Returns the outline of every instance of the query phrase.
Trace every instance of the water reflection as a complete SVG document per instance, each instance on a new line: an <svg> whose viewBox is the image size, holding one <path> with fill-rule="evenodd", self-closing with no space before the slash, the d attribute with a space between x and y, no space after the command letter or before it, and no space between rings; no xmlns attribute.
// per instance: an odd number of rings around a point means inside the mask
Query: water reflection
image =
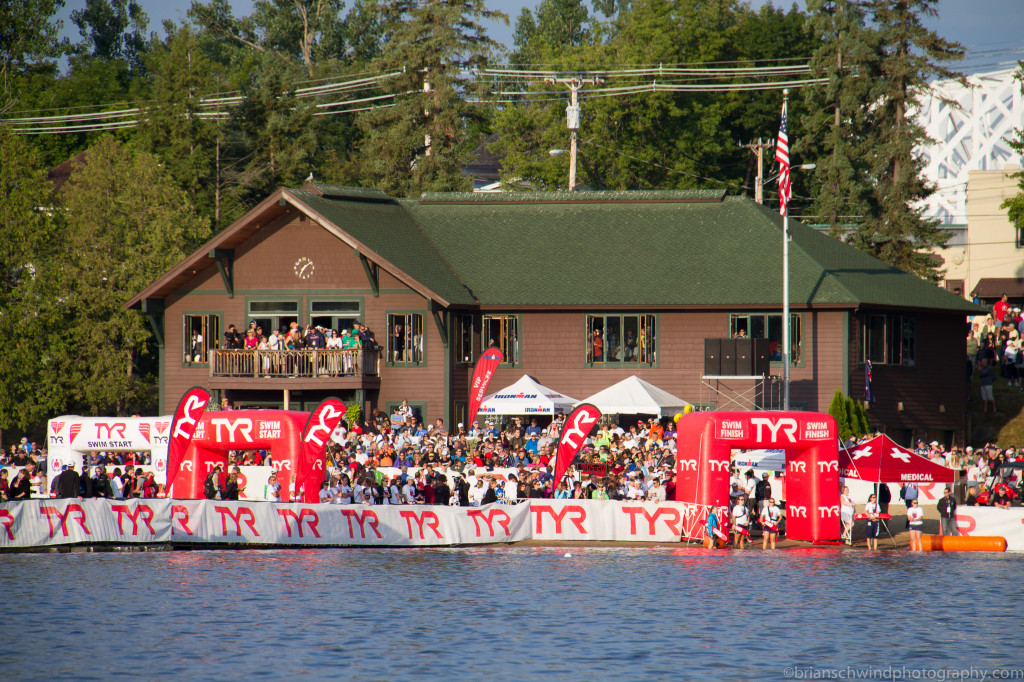
<svg viewBox="0 0 1024 682"><path fill-rule="evenodd" d="M700 548L594 548L570 547L212 551L123 554L7 555L0 564L0 582L19 639L57 649L59 655L38 656L36 646L6 646L0 664L26 678L97 677L135 673L150 677L365 677L369 679L420 677L521 679L530 675L563 678L779 678L784 665L937 664L1008 665L1016 648L1017 620L1012 600L993 586L1015 584L1022 558L1015 555L955 555L852 551L847 549L711 551ZM38 598L10 599L27 589Z"/></svg>

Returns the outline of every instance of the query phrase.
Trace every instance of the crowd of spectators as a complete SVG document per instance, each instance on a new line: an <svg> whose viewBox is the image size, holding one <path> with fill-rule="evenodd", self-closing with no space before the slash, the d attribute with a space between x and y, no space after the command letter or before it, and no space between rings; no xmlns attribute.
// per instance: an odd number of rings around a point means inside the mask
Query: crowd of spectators
<svg viewBox="0 0 1024 682"><path fill-rule="evenodd" d="M255 371L266 376L308 373L313 369L310 357L295 357L279 351L325 350L339 353L324 353L316 368L317 374L329 374L339 376L356 374L360 371L362 350L375 350L380 348L373 332L363 323L355 320L351 327L338 330L310 324L303 329L295 321L285 328L271 330L268 334L257 322L252 322L244 333L238 331L235 325L229 325L224 335L224 350L255 351L241 356L242 361L235 369L247 374ZM198 342L193 338L193 353Z"/></svg>
<svg viewBox="0 0 1024 682"><path fill-rule="evenodd" d="M996 303L991 314L976 316L971 320L966 339L966 365L969 379L977 372L983 412L996 412L993 386L999 378L1005 380L1008 386L1024 391L1021 381L1024 376L1024 341L1020 334L1022 319L1021 308L1009 305L1006 294Z"/></svg>
<svg viewBox="0 0 1024 682"><path fill-rule="evenodd" d="M553 472L556 443L565 415L558 415L550 424L540 427L534 417L527 426L522 418L513 417L502 427L490 420L477 421L467 428L462 422L450 433L441 419L429 424L422 423L405 401L391 416L377 409L369 419L339 430L341 443L333 443L328 449L329 465L335 473L321 492L321 499L339 503L387 504L392 502L473 506L495 501L513 503L529 498L666 500L674 497L674 434L658 419L637 422L626 428L609 423L601 426L582 449L578 466L564 481L554 481ZM402 473L388 475L392 467Z"/></svg>

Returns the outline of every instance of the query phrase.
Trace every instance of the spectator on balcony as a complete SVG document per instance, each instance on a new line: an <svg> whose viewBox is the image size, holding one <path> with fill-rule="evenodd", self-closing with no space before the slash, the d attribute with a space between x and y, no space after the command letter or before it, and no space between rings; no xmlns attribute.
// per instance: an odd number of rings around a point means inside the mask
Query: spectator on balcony
<svg viewBox="0 0 1024 682"><path fill-rule="evenodd" d="M246 333L243 343L244 350L255 350L259 344L259 340L256 336L255 330L249 328Z"/></svg>
<svg viewBox="0 0 1024 682"><path fill-rule="evenodd" d="M225 334L225 343L224 348L228 350L233 350L242 348L242 343L243 343L241 335L236 330L235 325L231 324Z"/></svg>

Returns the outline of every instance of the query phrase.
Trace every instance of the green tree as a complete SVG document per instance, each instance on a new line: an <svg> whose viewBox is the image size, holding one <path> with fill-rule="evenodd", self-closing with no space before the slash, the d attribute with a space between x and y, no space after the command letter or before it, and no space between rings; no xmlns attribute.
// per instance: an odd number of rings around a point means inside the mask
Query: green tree
<svg viewBox="0 0 1024 682"><path fill-rule="evenodd" d="M51 358L67 353L67 341L60 338L60 327L53 325L46 315L47 294L41 284L55 266L57 238L52 203L52 185L47 181L46 172L24 139L0 129L0 235L0 338L6 339L0 348L0 424L40 435L47 418L62 411L64 398Z"/></svg>
<svg viewBox="0 0 1024 682"><path fill-rule="evenodd" d="M64 22L52 18L64 5L64 0L22 0L18 2L5 2L0 5L0 114L16 105L13 80L19 75L42 71L49 74L53 73L56 59L65 54L68 48L68 40L59 38Z"/></svg>
<svg viewBox="0 0 1024 682"><path fill-rule="evenodd" d="M154 376L139 372L149 359L151 334L141 312L125 310L124 302L166 271L209 236L208 225L197 214L156 157L106 136L87 150L84 165L76 171L61 192L64 226L60 269L53 274L52 290L61 293L52 300L65 322L62 332L75 346L75 352L62 355L60 373L70 398L86 414L118 414L155 409Z"/></svg>
<svg viewBox="0 0 1024 682"><path fill-rule="evenodd" d="M844 441L850 438L853 433L848 412L846 399L841 391L836 391L830 404L828 412L836 421L838 435Z"/></svg>
<svg viewBox="0 0 1024 682"><path fill-rule="evenodd" d="M1000 207L1008 210L1008 217L1017 230L1024 230L1024 170L1013 175L1018 181L1020 192L1014 196L1003 201ZM1015 139L1009 141L1011 147L1024 157L1024 127L1015 129ZM1024 61L1018 62L1019 68L1014 77L1021 82L1022 91L1024 91Z"/></svg>
<svg viewBox="0 0 1024 682"><path fill-rule="evenodd" d="M242 88L243 100L231 112L227 129L230 133L225 154L228 167L225 174L228 190L242 206L253 206L282 185L299 185L315 169L319 122L314 116L315 106L311 101L295 98L295 70L268 53L260 56L260 66Z"/></svg>
<svg viewBox="0 0 1024 682"><path fill-rule="evenodd" d="M866 214L871 188L868 153L871 148L871 132L865 102L874 101L872 91L876 82L877 62L876 33L866 26L866 17L861 3L850 0L809 0L807 27L817 46L810 61L811 77L829 79L824 85L802 89L802 93L807 112L801 119L802 134L794 146L794 153L804 161L817 164L811 182L804 183L814 203L810 210L814 221L831 225L833 236L842 237L847 226L859 220Z"/></svg>
<svg viewBox="0 0 1024 682"><path fill-rule="evenodd" d="M879 74L875 102L870 113L873 136L869 170L873 183L866 218L853 236L853 244L900 269L933 280L940 274L931 259L929 249L944 244L949 234L939 230L937 220L925 219L923 201L935 191L923 175L923 161L913 151L928 140L924 131L909 114L918 106L930 80L934 78L964 78L961 74L941 64L963 58L964 50L959 44L945 40L923 25L922 18L936 15L937 0L871 0L869 7L879 40Z"/></svg>
<svg viewBox="0 0 1024 682"><path fill-rule="evenodd" d="M71 19L79 29L83 42L79 47L80 52L86 52L97 58L123 61L133 70L140 68L146 48L148 17L137 0L86 0L85 9L72 11Z"/></svg>
<svg viewBox="0 0 1024 682"><path fill-rule="evenodd" d="M220 216L220 190L216 159L218 151L218 121L210 116L220 113L202 105L202 94L214 91L213 65L202 48L197 35L191 28L184 27L168 37L166 44L156 44L144 60L151 80L146 99L138 104L146 113L139 125L137 139L142 149L159 156L165 169L186 193L199 213L212 216L216 225Z"/></svg>
<svg viewBox="0 0 1024 682"><path fill-rule="evenodd" d="M358 124L364 135L356 168L351 171L369 184L397 196L413 195L425 190L467 190L472 186L461 170L476 140L470 133L487 114L477 105L467 103L466 97L475 86L465 72L485 65L488 57L497 44L487 36L480 21L506 16L486 9L482 0L451 3L440 0L404 0L387 5L384 23L394 28L380 58L374 62L375 68L385 72L403 72L400 76L387 81L388 92L395 95L394 106L376 108L359 116Z"/></svg>

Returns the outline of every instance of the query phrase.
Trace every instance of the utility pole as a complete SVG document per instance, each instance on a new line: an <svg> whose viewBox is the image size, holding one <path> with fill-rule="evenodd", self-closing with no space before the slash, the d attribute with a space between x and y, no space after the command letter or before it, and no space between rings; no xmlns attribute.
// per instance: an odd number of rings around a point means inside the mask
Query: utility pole
<svg viewBox="0 0 1024 682"><path fill-rule="evenodd" d="M763 151L773 148L770 143L763 142L760 137L755 144L754 142L744 145L740 144L740 148L748 149L757 156L757 173L755 181L755 195L754 199L756 203L763 204Z"/></svg>
<svg viewBox="0 0 1024 682"><path fill-rule="evenodd" d="M570 105L566 108L567 127L570 131L570 164L569 191L573 191L576 185L577 139L577 131L579 127L580 109L578 99L578 93L583 85L596 85L602 83L602 79L596 78L589 78L585 79L577 77L571 78L546 78L544 83L565 85L570 88L571 96Z"/></svg>

